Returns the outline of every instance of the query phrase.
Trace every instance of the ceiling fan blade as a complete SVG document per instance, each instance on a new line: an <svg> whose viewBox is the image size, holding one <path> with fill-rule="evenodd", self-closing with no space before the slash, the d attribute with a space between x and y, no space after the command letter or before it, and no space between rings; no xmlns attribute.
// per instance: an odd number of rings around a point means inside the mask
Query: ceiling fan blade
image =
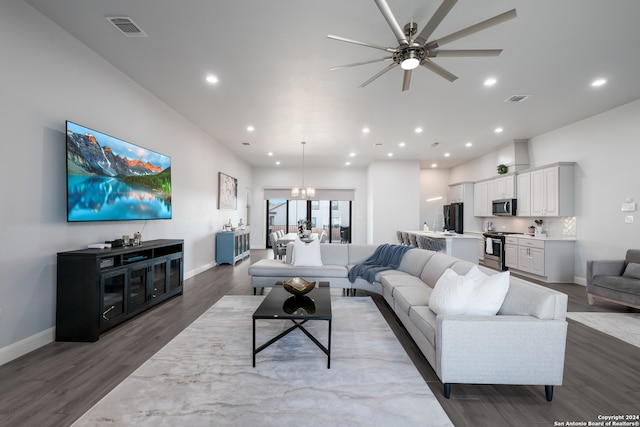
<svg viewBox="0 0 640 427"><path fill-rule="evenodd" d="M489 49L467 50L440 50L436 49L436 50L429 51L428 57L480 57L499 56L503 49Z"/></svg>
<svg viewBox="0 0 640 427"><path fill-rule="evenodd" d="M362 83L359 87L361 88L366 86L382 75L398 65L398 64L394 62L382 70L366 81Z"/></svg>
<svg viewBox="0 0 640 427"><path fill-rule="evenodd" d="M386 20L400 45L407 46L409 43L406 37L402 28L398 23L389 6L385 0L374 0L381 12L383 16Z"/></svg>
<svg viewBox="0 0 640 427"><path fill-rule="evenodd" d="M458 31L437 40L436 41L437 45L441 46L467 36L507 21L516 17L516 8L509 11L493 17L481 22Z"/></svg>
<svg viewBox="0 0 640 427"><path fill-rule="evenodd" d="M338 70L340 69L352 67L362 65L379 62L385 61L394 59L391 57L386 57L384 58L376 59L374 60L364 61L356 63L348 64L331 68L330 67L330 71Z"/></svg>
<svg viewBox="0 0 640 427"><path fill-rule="evenodd" d="M439 75L447 80L451 82L455 81L458 77L448 71L440 66L428 60L424 60L421 65Z"/></svg>
<svg viewBox="0 0 640 427"><path fill-rule="evenodd" d="M355 44L367 47L378 49L389 52L395 52L395 48L381 46L379 45L363 42L346 38L340 36L332 35L327 35L327 39L328 38L339 41Z"/></svg>
<svg viewBox="0 0 640 427"><path fill-rule="evenodd" d="M415 41L421 45L425 44L433 32L448 14L455 5L458 0L444 0L440 6L420 33L416 38Z"/></svg>
<svg viewBox="0 0 640 427"><path fill-rule="evenodd" d="M402 91L405 91L409 89L411 80L412 70L405 70L404 73L402 89Z"/></svg>

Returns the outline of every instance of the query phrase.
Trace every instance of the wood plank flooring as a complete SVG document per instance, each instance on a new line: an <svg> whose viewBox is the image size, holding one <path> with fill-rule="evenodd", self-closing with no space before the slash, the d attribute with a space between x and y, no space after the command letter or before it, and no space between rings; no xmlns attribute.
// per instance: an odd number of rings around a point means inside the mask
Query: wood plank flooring
<svg viewBox="0 0 640 427"><path fill-rule="evenodd" d="M52 343L0 367L0 426L68 426L224 295L252 295L252 290L247 272L248 265L272 253L266 250L251 250L251 257L233 267L226 265L215 267L185 281L185 295L174 298L103 334L97 343ZM556 388L553 402L546 402L543 386L454 385L451 400L444 399L441 383L406 331L380 296L372 295L377 305L430 388L456 426L553 426L555 421L598 421L598 415L640 414L640 349L569 319L564 385ZM569 295L569 311L602 311L627 312L625 307L597 302L595 307L588 306L584 287L572 284L549 285Z"/></svg>

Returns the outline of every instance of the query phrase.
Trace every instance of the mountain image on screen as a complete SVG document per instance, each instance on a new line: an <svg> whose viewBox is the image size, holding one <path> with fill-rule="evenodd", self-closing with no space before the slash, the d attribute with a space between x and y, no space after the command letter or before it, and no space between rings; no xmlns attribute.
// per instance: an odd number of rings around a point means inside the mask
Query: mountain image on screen
<svg viewBox="0 0 640 427"><path fill-rule="evenodd" d="M144 220L149 219L171 219L171 170L169 157L75 124L67 121L67 195L68 221Z"/></svg>

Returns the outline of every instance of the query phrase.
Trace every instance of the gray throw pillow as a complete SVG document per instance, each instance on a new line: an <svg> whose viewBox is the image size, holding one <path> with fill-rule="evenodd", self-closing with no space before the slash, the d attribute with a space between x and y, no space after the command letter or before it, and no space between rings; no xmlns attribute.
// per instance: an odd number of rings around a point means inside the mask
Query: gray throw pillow
<svg viewBox="0 0 640 427"><path fill-rule="evenodd" d="M623 274L623 276L637 279L640 279L640 264L636 263L628 263Z"/></svg>

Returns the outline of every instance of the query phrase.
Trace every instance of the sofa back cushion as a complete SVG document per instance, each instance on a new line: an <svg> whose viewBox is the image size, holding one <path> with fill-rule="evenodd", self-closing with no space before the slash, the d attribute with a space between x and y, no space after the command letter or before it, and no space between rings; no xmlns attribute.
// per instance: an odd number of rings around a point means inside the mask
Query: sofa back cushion
<svg viewBox="0 0 640 427"><path fill-rule="evenodd" d="M405 252L399 265L398 270L402 271L416 277L419 277L429 259L437 252L415 248Z"/></svg>
<svg viewBox="0 0 640 427"><path fill-rule="evenodd" d="M460 259L458 259L442 253L436 253L432 256L431 256L425 265L420 275L420 279L429 286L433 288L440 277L446 269L450 267Z"/></svg>
<svg viewBox="0 0 640 427"><path fill-rule="evenodd" d="M545 320L552 320L565 319L566 315L568 298L566 294L511 276L509 287L503 303L498 313L500 315L528 315Z"/></svg>
<svg viewBox="0 0 640 427"><path fill-rule="evenodd" d="M347 245L322 243L320 245L323 264L337 265L341 265L343 266L347 265L348 255L348 250Z"/></svg>
<svg viewBox="0 0 640 427"><path fill-rule="evenodd" d="M625 262L625 266L630 263L636 263L640 264L640 250L638 249L628 249L626 253Z"/></svg>
<svg viewBox="0 0 640 427"><path fill-rule="evenodd" d="M377 249L378 245L363 244L349 244L347 245L333 245L336 246L344 246L348 248L348 258L346 254L342 265L353 265L361 263L365 261L374 254L375 250Z"/></svg>
<svg viewBox="0 0 640 427"><path fill-rule="evenodd" d="M465 261L456 261L450 268L458 274L462 276L466 275L471 269L475 264Z"/></svg>

